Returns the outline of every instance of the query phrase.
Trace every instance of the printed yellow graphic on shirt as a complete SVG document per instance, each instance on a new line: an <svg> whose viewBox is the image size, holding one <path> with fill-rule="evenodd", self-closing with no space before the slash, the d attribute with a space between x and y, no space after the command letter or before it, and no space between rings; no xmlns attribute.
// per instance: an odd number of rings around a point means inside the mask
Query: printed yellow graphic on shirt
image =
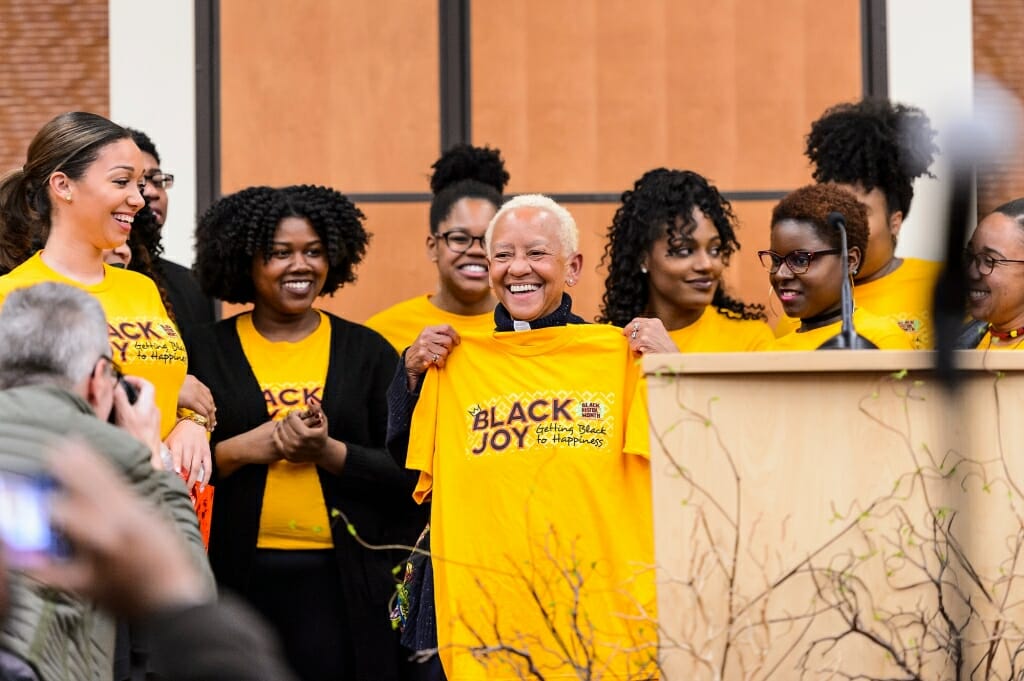
<svg viewBox="0 0 1024 681"><path fill-rule="evenodd" d="M116 318L108 321L108 334L114 359L121 365L137 361L169 364L187 361L185 346L175 327L166 320L156 319Z"/></svg>
<svg viewBox="0 0 1024 681"><path fill-rule="evenodd" d="M320 324L312 334L297 342L271 341L260 335L253 325L251 314L244 314L237 317L236 326L243 350L260 387L270 420L281 421L293 410L305 410L310 396L322 400L330 353L330 320L320 312ZM316 464L279 460L270 465L264 490L257 547L273 549L324 549L333 546L328 516Z"/></svg>
<svg viewBox="0 0 1024 681"><path fill-rule="evenodd" d="M283 419L292 409L305 409L310 399L315 398L323 402L323 386L315 383L309 383L302 385L292 385L276 383L260 385L271 421Z"/></svg>
<svg viewBox="0 0 1024 681"><path fill-rule="evenodd" d="M615 403L615 395L608 393L554 393L535 392L527 394L510 394L497 398L490 404L476 404L466 409L468 437L467 450L472 455L479 455L529 449L535 446L603 449L610 436L615 436L615 423L610 408Z"/></svg>

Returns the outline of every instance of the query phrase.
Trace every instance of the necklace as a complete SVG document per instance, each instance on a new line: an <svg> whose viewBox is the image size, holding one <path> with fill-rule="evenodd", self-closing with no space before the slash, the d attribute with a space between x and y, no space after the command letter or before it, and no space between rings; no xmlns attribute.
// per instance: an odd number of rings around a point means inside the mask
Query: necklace
<svg viewBox="0 0 1024 681"><path fill-rule="evenodd" d="M997 331L990 325L988 329L993 338L1004 342L1019 338L1024 338L1024 327L1019 327L1005 332Z"/></svg>
<svg viewBox="0 0 1024 681"><path fill-rule="evenodd" d="M805 332L826 326L842 319L842 314L841 309L827 311L814 316L807 317L801 319L801 325L798 331Z"/></svg>

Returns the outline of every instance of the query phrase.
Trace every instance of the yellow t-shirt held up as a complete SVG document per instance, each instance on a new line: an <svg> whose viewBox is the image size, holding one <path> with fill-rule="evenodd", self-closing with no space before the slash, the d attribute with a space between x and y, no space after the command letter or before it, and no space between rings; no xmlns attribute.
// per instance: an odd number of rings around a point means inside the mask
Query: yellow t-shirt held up
<svg viewBox="0 0 1024 681"><path fill-rule="evenodd" d="M423 329L427 326L446 324L452 326L460 335L464 333L485 333L493 331L495 327L493 311L478 315L460 315L448 312L437 307L430 302L430 295L423 295L396 304L376 314L367 320L365 325L381 334L400 354L413 343Z"/></svg>
<svg viewBox="0 0 1024 681"><path fill-rule="evenodd" d="M570 663L592 654L595 678L646 678L657 675L653 535L645 388L637 362L619 328L603 325L573 325L520 332L464 335L443 369L429 369L413 418L407 466L421 472L415 495L418 501L432 500L431 531L438 637L443 666L450 681L527 678L523 659L500 651L478 659L469 648L503 643L526 650L546 679L577 679ZM558 638L570 642L569 651L559 649ZM578 631L572 626L574 607L578 612Z"/></svg>
<svg viewBox="0 0 1024 681"><path fill-rule="evenodd" d="M0 277L0 306L11 291L44 282L59 282L90 293L100 302L107 318L112 357L125 374L139 376L154 384L156 401L161 417L161 436L165 438L176 423L178 395L186 375L188 362L185 346L174 323L168 317L158 290L152 280L138 273L104 265L104 278L99 284L85 285L66 277L47 266L41 257L41 250L5 276Z"/></svg>
<svg viewBox="0 0 1024 681"><path fill-rule="evenodd" d="M251 312L236 317L236 326L243 350L262 391L270 418L275 421L281 420L293 409L305 409L309 397L322 398L329 360L331 331L330 320L321 312L319 327L299 342L271 341L260 335L253 325ZM260 519L257 547L267 549L324 549L333 547L328 515L316 465L311 463L294 463L282 460L269 465Z"/></svg>

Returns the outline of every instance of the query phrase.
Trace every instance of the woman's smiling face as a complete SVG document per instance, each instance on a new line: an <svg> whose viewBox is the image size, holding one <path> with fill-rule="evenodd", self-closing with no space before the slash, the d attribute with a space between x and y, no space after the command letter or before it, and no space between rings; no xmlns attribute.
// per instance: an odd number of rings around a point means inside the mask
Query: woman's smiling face
<svg viewBox="0 0 1024 681"><path fill-rule="evenodd" d="M300 316L311 309L314 300L323 288L329 268L326 250L319 236L307 219L298 217L286 217L280 221L274 235L269 253L257 252L253 257L252 274L255 291L255 305L281 318Z"/></svg>
<svg viewBox="0 0 1024 681"><path fill-rule="evenodd" d="M966 270L968 282L968 312L976 319L990 322L997 330L1007 331L1024 326L1024 262L995 262L990 274L980 274L976 263L968 263ZM1024 229L1012 218L1001 213L992 213L983 219L974 232L967 247L968 253L978 256L987 256L997 261L1024 260Z"/></svg>
<svg viewBox="0 0 1024 681"><path fill-rule="evenodd" d="M806 272L795 274L786 262L782 262L776 272L769 275L772 286L787 316L801 319L818 316L841 308L842 268L839 254L823 254L812 257ZM785 219L771 226L771 250L784 257L795 251L813 252L830 250L835 247L820 237L810 222ZM857 258L851 262L851 269L855 269L859 259L859 249L851 249L851 255Z"/></svg>
<svg viewBox="0 0 1024 681"><path fill-rule="evenodd" d="M534 207L520 207L503 215L492 231L490 243L490 278L495 294L514 319L532 321L552 313L559 307L566 285L572 285L578 277L583 257L578 253L567 254L561 236L558 218L549 211Z"/></svg>

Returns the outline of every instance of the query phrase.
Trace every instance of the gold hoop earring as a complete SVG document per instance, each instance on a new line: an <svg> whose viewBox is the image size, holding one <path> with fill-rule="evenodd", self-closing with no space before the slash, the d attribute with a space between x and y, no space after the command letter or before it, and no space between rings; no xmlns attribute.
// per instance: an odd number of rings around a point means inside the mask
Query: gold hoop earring
<svg viewBox="0 0 1024 681"><path fill-rule="evenodd" d="M780 317L786 316L775 309L774 302L776 298L774 287L770 285L769 287L768 302L768 307L770 312L777 317L782 318Z"/></svg>

